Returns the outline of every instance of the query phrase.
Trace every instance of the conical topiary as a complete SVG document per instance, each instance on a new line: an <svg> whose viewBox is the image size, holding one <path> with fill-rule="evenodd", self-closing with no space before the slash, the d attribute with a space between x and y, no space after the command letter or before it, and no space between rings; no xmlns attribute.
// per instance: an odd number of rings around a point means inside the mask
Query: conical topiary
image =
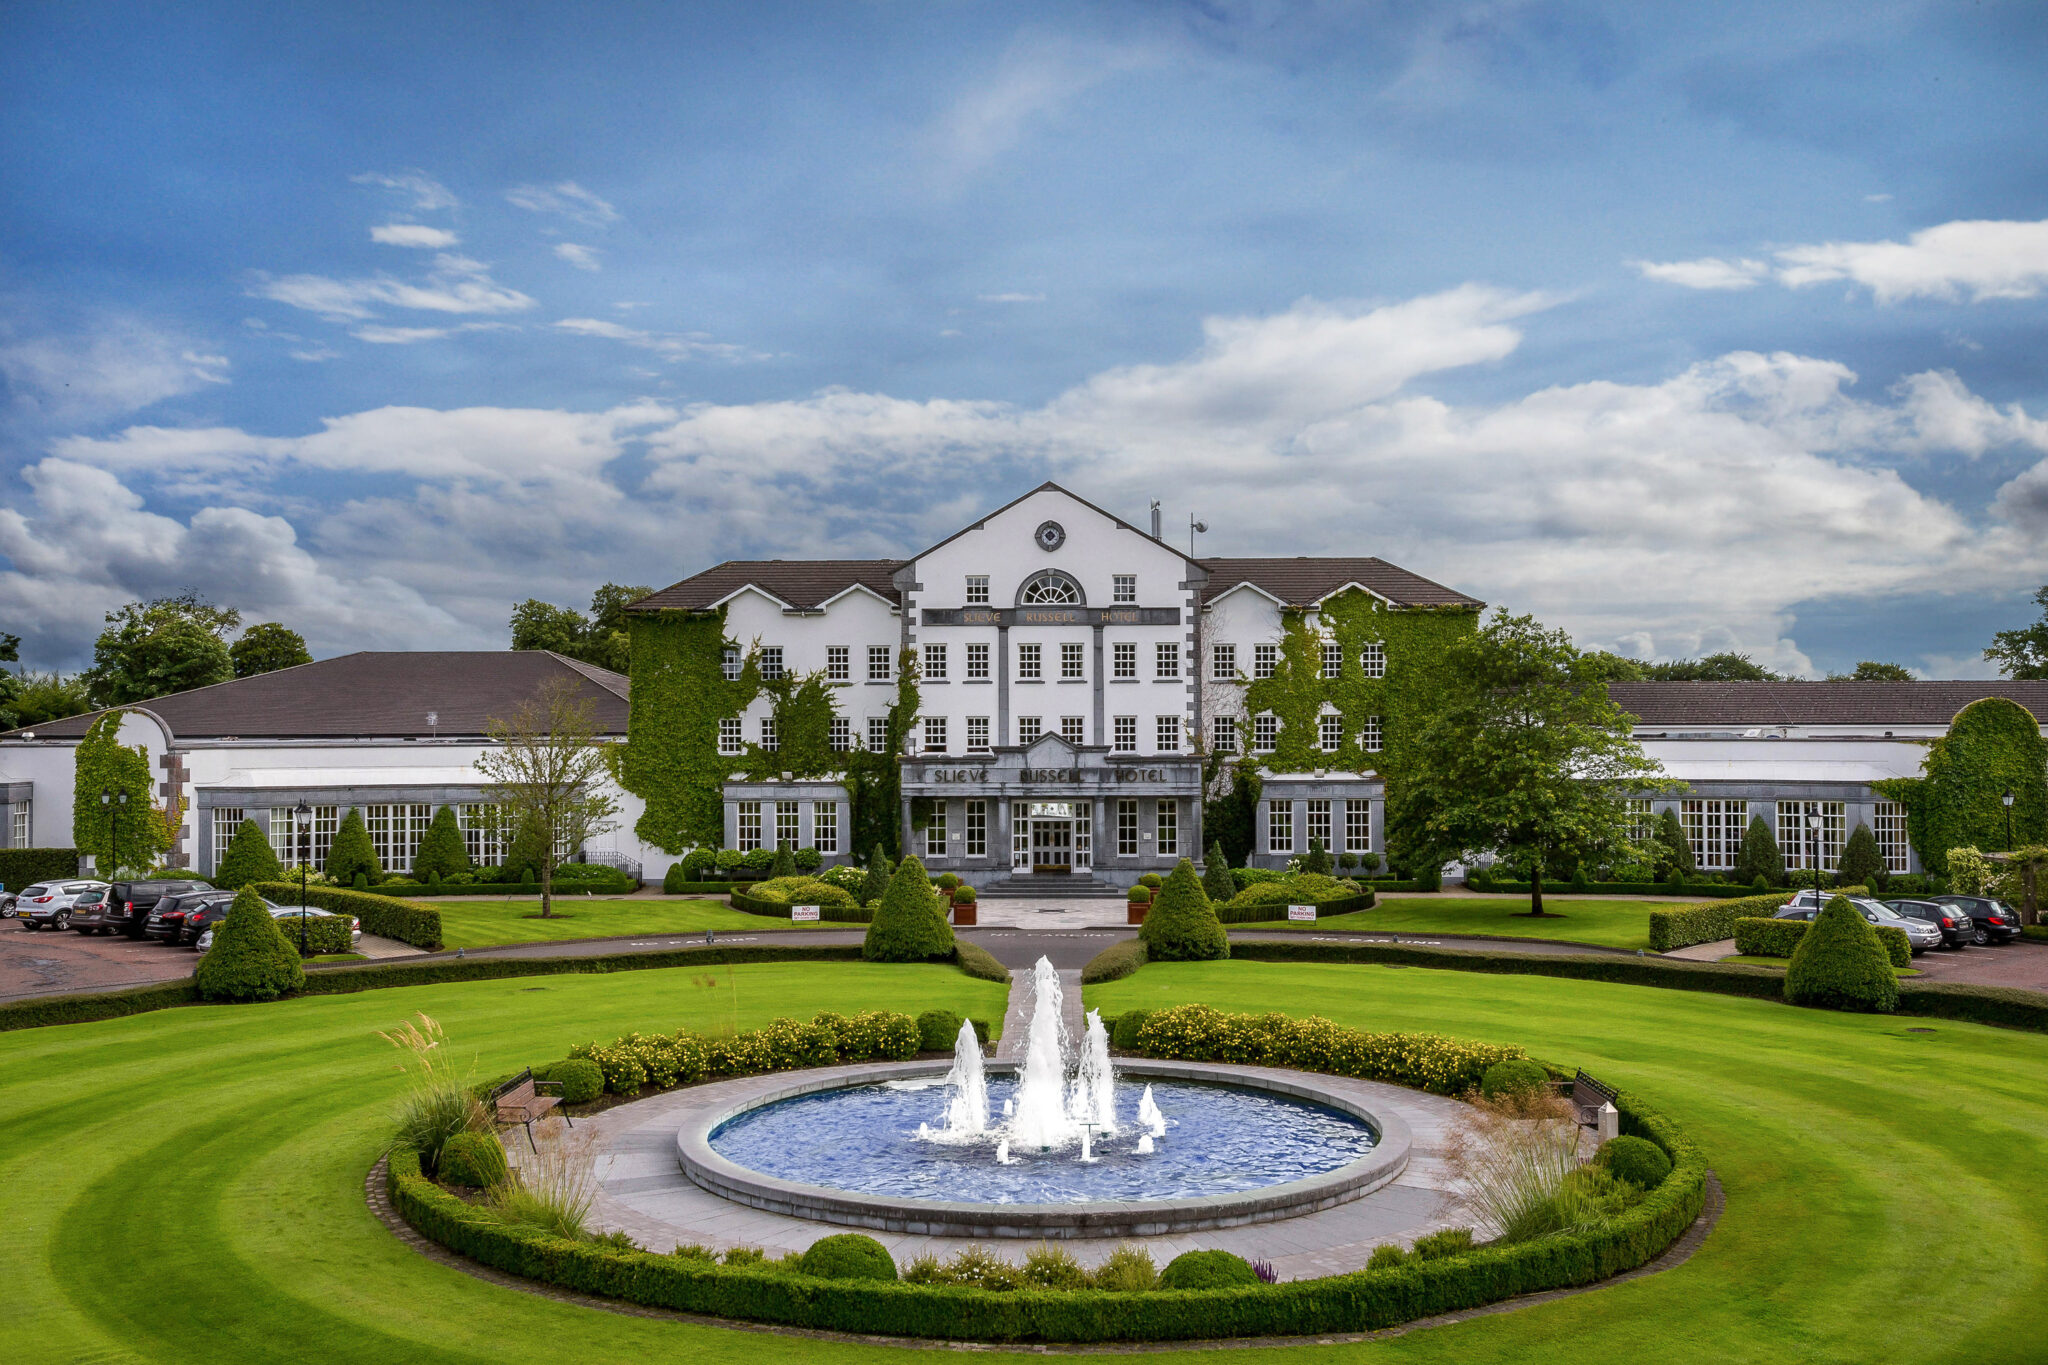
<svg viewBox="0 0 2048 1365"><path fill-rule="evenodd" d="M254 882L275 882L284 880L283 868L266 834L253 819L244 819L217 863L214 878L215 884L224 889L235 890Z"/></svg>
<svg viewBox="0 0 2048 1365"><path fill-rule="evenodd" d="M411 871L414 878L425 883L437 876L443 877L471 870L472 866L463 832L458 824L455 807L443 805L436 813L414 854Z"/></svg>
<svg viewBox="0 0 2048 1365"><path fill-rule="evenodd" d="M1229 946L1227 935L1189 860L1182 858L1156 897L1139 932L1150 961L1205 960L1228 958Z"/></svg>
<svg viewBox="0 0 2048 1365"><path fill-rule="evenodd" d="M1300 872L1327 875L1331 872L1331 861L1328 853L1319 837L1311 837L1308 853L1302 858Z"/></svg>
<svg viewBox="0 0 2048 1365"><path fill-rule="evenodd" d="M1736 880L1753 885L1760 877L1767 886L1781 883L1785 873L1783 856L1769 822L1759 815L1752 818L1747 828L1736 862Z"/></svg>
<svg viewBox="0 0 2048 1365"><path fill-rule="evenodd" d="M1899 991L1888 954L1868 920L1843 896L1831 898L1794 949L1785 974L1785 999L1796 1005L1863 1012L1891 1013L1898 1005Z"/></svg>
<svg viewBox="0 0 2048 1365"><path fill-rule="evenodd" d="M891 867L881 846L877 844L873 850L858 896L862 905L880 900L887 890L891 875Z"/></svg>
<svg viewBox="0 0 2048 1365"><path fill-rule="evenodd" d="M351 808L338 827L322 871L335 882L346 885L354 883L359 876L367 883L380 879L381 871L377 856L369 838L360 808Z"/></svg>
<svg viewBox="0 0 2048 1365"><path fill-rule="evenodd" d="M797 872L794 856L786 841L779 842L769 869L769 879L793 877Z"/></svg>
<svg viewBox="0 0 2048 1365"><path fill-rule="evenodd" d="M1236 886L1230 870L1227 858L1220 840L1211 843L1202 880L1205 893L1213 903L1224 903L1236 896Z"/></svg>
<svg viewBox="0 0 2048 1365"><path fill-rule="evenodd" d="M1838 862L1838 884L1845 886L1863 886L1873 888L1881 886L1886 874L1885 862L1868 825L1859 822L1847 839Z"/></svg>
<svg viewBox="0 0 2048 1365"><path fill-rule="evenodd" d="M305 976L297 948L287 939L254 887L244 887L214 932L213 946L200 960L195 973L198 990L203 998L219 1000L272 1000L303 988Z"/></svg>
<svg viewBox="0 0 2048 1365"><path fill-rule="evenodd" d="M1654 841L1655 862L1660 877L1668 879L1672 873L1691 875L1698 871L1690 843L1678 814L1675 810L1667 809L1660 815Z"/></svg>
<svg viewBox="0 0 2048 1365"><path fill-rule="evenodd" d="M939 900L919 859L907 856L892 875L868 927L862 949L863 957L873 961L918 962L949 958L954 949L954 931L940 910Z"/></svg>

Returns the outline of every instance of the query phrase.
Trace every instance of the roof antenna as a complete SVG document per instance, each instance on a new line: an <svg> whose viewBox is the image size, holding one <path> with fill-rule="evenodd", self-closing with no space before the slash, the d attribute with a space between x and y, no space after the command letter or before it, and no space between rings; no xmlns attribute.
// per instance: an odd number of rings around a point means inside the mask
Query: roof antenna
<svg viewBox="0 0 2048 1365"><path fill-rule="evenodd" d="M1150 503L1150 528L1152 538L1159 541L1162 537L1162 505L1160 499L1153 499Z"/></svg>
<svg viewBox="0 0 2048 1365"><path fill-rule="evenodd" d="M1194 515L1190 514L1190 543L1189 557L1194 559L1195 543L1195 536L1199 533L1207 533L1208 529L1206 523L1196 519Z"/></svg>
<svg viewBox="0 0 2048 1365"><path fill-rule="evenodd" d="M434 711L427 712L426 720L430 728L430 737L437 739L438 713Z"/></svg>

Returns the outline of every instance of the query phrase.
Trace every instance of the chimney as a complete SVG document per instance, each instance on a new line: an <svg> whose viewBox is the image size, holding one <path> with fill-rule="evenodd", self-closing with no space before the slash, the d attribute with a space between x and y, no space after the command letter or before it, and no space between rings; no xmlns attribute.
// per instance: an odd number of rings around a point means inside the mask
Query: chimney
<svg viewBox="0 0 2048 1365"><path fill-rule="evenodd" d="M1155 499L1150 502L1150 534L1155 540L1162 539L1162 513L1160 500Z"/></svg>

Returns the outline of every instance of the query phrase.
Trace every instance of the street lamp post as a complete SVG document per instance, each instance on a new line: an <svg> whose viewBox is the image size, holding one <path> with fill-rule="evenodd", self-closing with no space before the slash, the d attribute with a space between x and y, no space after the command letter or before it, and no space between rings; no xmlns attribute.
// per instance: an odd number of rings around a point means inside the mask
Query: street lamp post
<svg viewBox="0 0 2048 1365"><path fill-rule="evenodd" d="M2012 852L2014 848L2012 821L2012 810L2015 800L2015 795L2012 789L2007 788L2001 799L2005 814L2007 841L2007 852Z"/></svg>
<svg viewBox="0 0 2048 1365"><path fill-rule="evenodd" d="M1822 884L1821 879L1820 835L1823 823L1823 818L1817 809L1807 815L1811 861L1817 903Z"/></svg>
<svg viewBox="0 0 2048 1365"><path fill-rule="evenodd" d="M120 810L128 803L129 797L125 791L116 793L103 788L99 796L100 804L109 811L111 823L110 838L110 860L113 865L112 872L117 874L120 868L118 843L119 817Z"/></svg>
<svg viewBox="0 0 2048 1365"><path fill-rule="evenodd" d="M294 826L299 852L299 863L301 871L300 940L300 949L302 957L306 956L307 942L306 920L307 916L306 894L307 869L310 858L310 821L311 809L308 803L301 801L294 809Z"/></svg>

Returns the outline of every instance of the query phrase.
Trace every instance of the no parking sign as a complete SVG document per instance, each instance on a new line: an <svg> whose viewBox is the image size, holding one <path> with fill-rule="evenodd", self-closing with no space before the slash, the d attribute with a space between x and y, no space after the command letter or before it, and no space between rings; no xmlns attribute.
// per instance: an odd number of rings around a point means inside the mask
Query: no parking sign
<svg viewBox="0 0 2048 1365"><path fill-rule="evenodd" d="M1314 922L1317 918L1317 908L1313 905L1288 905L1288 921L1301 921Z"/></svg>

